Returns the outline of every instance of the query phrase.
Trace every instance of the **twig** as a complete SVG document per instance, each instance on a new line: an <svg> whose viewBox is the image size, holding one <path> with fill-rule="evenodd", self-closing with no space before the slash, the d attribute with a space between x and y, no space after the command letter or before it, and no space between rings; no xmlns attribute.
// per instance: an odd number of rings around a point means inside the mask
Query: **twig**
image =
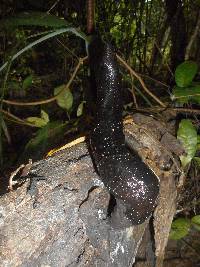
<svg viewBox="0 0 200 267"><path fill-rule="evenodd" d="M36 101L32 102L22 102L7 100L4 99L3 102L9 104L9 105L24 106L31 106L44 104L52 102L56 100L59 94L61 94L66 88L70 88L69 87L74 79L74 78L80 67L87 58L88 57L83 57L85 58L80 58L78 63L70 79L65 87L56 95L55 96L45 100Z"/></svg>
<svg viewBox="0 0 200 267"><path fill-rule="evenodd" d="M170 108L170 109L179 113L189 113L200 114L200 110L196 109L192 109L182 108Z"/></svg>
<svg viewBox="0 0 200 267"><path fill-rule="evenodd" d="M52 9L58 4L60 0L57 0L50 8L47 12L49 14Z"/></svg>
<svg viewBox="0 0 200 267"><path fill-rule="evenodd" d="M78 56L74 53L72 52L74 51L72 51L64 44L57 38L56 37L57 42L66 49L68 53L72 55L77 59L79 60Z"/></svg>
<svg viewBox="0 0 200 267"><path fill-rule="evenodd" d="M7 111L6 111L2 109L0 109L0 113L2 113L9 117L11 117L14 121L28 126L35 127L37 126L34 125L29 123L24 120L23 120Z"/></svg>
<svg viewBox="0 0 200 267"><path fill-rule="evenodd" d="M165 87L170 88L170 86L160 81L145 74L141 74L141 72L139 75L147 78L159 84L164 86Z"/></svg>
<svg viewBox="0 0 200 267"><path fill-rule="evenodd" d="M174 111L178 113L189 113L200 114L200 109L196 109L182 108L175 108L167 107L163 108L159 107L155 107L151 108L138 108L135 110L139 111L143 111L141 112L147 111L151 112L152 111L161 112L167 110Z"/></svg>
<svg viewBox="0 0 200 267"><path fill-rule="evenodd" d="M192 94L184 96L173 96L173 100L183 98L189 97L193 97L200 96L200 94L198 93L194 94Z"/></svg>
<svg viewBox="0 0 200 267"><path fill-rule="evenodd" d="M163 107L166 107L166 105L161 101L150 91L149 90L146 86L143 80L129 65L118 55L116 55L118 60L127 68L127 70L139 80L143 88L146 92L149 95L158 103Z"/></svg>

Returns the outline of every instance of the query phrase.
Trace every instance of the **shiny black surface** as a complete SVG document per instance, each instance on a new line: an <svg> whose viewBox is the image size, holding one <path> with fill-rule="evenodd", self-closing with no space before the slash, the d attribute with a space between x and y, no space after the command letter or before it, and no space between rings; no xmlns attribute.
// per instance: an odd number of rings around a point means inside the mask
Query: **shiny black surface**
<svg viewBox="0 0 200 267"><path fill-rule="evenodd" d="M122 199L126 206L126 216L135 224L139 224L145 221L150 215L155 206L156 201L159 191L159 181L157 177L137 155L129 152L125 145L125 138L123 133L122 116L123 103L122 102L122 88L120 83L120 79L117 61L112 46L102 41L100 37L94 37L89 46L89 60L91 73L93 80L93 90L96 90L96 108L95 125L90 138L91 149L95 163L101 178L108 190L117 198Z"/></svg>

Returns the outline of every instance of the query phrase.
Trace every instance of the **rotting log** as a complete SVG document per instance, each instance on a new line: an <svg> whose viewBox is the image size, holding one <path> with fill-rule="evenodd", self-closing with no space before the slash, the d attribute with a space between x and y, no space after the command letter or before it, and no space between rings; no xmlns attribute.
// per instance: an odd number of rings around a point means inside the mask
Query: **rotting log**
<svg viewBox="0 0 200 267"><path fill-rule="evenodd" d="M112 218L113 201L110 201L110 195L99 178L94 169L92 161L85 142L58 153L52 157L33 163L27 180L15 190L0 197L0 241L1 245L0 254L0 266L12 267L17 266L29 267L42 266L49 266L54 267L59 266L97 266L120 267L132 266L140 249L146 252L149 247L145 241L146 248L139 248L144 232L148 225L148 221L141 225L137 226L126 225L123 218L115 215L120 213L120 207ZM177 191L176 187L179 174L179 164L175 156L182 154L183 150L169 131L169 126L154 119L140 114L135 114L132 118L125 121L125 132L128 145L134 147L160 178L161 182L161 191L160 196L153 220L155 238L157 266L161 267L172 219L176 210ZM123 222L121 227L116 227L113 218ZM147 256L146 259L150 265L153 259ZM150 236L149 245L153 242ZM151 255L154 253L152 248Z"/></svg>

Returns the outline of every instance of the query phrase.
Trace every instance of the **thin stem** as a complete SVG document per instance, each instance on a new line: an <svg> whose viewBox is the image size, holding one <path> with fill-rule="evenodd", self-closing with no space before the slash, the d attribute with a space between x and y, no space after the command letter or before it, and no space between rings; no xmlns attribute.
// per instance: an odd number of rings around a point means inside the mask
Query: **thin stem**
<svg viewBox="0 0 200 267"><path fill-rule="evenodd" d="M164 107L166 108L158 107L155 107L151 108L140 108L142 109L138 108L135 110L139 111L143 111L141 112L146 111L153 112L153 111L157 112L161 112L167 110L173 111L179 113L187 113L196 114L200 114L200 110L198 109L181 108L176 108Z"/></svg>
<svg viewBox="0 0 200 267"><path fill-rule="evenodd" d="M3 102L10 105L23 106L33 106L37 105L46 104L52 102L56 100L58 96L59 95L67 88L69 88L77 73L80 67L87 58L88 57L83 57L85 58L80 58L78 63L70 79L66 85L58 94L53 97L52 97L48 99L38 101L28 102L22 102L7 100L3 100Z"/></svg>
<svg viewBox="0 0 200 267"><path fill-rule="evenodd" d="M24 120L23 120L7 111L6 111L2 109L0 109L0 116L2 116L2 114L3 114L13 119L11 120L14 121L16 123L17 123L33 127L37 127L34 125L29 123Z"/></svg>
<svg viewBox="0 0 200 267"><path fill-rule="evenodd" d="M116 55L118 60L119 60L119 62L123 64L129 72L137 78L141 84L145 92L149 95L158 103L163 107L166 107L166 105L153 94L146 86L143 80L129 65L118 55Z"/></svg>

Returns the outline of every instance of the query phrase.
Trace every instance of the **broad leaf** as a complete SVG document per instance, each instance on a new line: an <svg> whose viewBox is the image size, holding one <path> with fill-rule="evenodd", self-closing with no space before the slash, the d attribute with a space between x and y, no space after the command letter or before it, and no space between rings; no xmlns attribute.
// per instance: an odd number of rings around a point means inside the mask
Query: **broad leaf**
<svg viewBox="0 0 200 267"><path fill-rule="evenodd" d="M49 121L49 117L47 113L45 111L41 110L41 117L30 117L26 118L26 121L34 125L35 126L41 128L39 127L44 127Z"/></svg>
<svg viewBox="0 0 200 267"><path fill-rule="evenodd" d="M190 163L192 159L195 155L197 148L197 133L196 129L193 125L191 121L186 119L184 119L180 122L179 127L177 134L177 137L181 142L185 150L186 154L186 156L182 156L180 157L183 168L184 167Z"/></svg>
<svg viewBox="0 0 200 267"><path fill-rule="evenodd" d="M188 234L191 224L190 220L189 220L185 218L179 218L177 219L172 222L171 229L169 236L169 239L178 240L184 237Z"/></svg>
<svg viewBox="0 0 200 267"><path fill-rule="evenodd" d="M56 98L57 104L62 108L68 110L66 111L70 111L70 110L73 104L73 96L69 88L66 88L66 85L62 85L60 86L55 88L54 91L54 95L59 95Z"/></svg>
<svg viewBox="0 0 200 267"><path fill-rule="evenodd" d="M197 73L198 69L198 65L193 61L185 61L176 68L175 74L175 78L176 84L180 87L186 87L190 85L193 79Z"/></svg>

